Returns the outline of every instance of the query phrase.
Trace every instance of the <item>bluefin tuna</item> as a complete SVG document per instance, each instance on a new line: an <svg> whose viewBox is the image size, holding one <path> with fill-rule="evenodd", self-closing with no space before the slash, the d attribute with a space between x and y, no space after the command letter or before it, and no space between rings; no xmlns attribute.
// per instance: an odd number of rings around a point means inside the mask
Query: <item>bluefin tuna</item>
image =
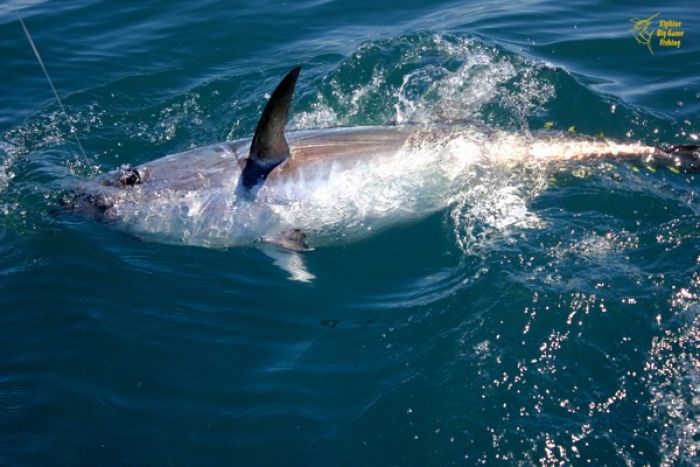
<svg viewBox="0 0 700 467"><path fill-rule="evenodd" d="M694 145L656 147L637 142L626 143L546 132L539 134L520 134L475 125L351 127L285 132L286 124L300 67L296 67L283 78L266 104L252 138L229 141L170 155L135 167L125 167L85 181L65 199L72 210L89 215L146 240L218 248L251 245L259 247L296 280L308 281L315 277L304 268L302 252L337 243L355 241L395 224L418 220L447 207L470 179L469 174L475 165L499 165L560 163L586 159L626 160L667 167L688 173L700 170L700 150Z"/></svg>

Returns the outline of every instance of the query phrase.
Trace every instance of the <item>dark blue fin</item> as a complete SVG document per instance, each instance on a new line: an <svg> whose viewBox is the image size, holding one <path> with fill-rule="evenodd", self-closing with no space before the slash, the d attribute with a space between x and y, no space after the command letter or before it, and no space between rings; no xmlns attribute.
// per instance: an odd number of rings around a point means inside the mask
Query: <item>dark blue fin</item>
<svg viewBox="0 0 700 467"><path fill-rule="evenodd" d="M302 67L297 65L281 81L273 92L262 113L252 140L250 154L240 179L239 186L249 193L253 194L265 180L269 173L276 167L290 157L289 148L284 133L285 128L296 82Z"/></svg>

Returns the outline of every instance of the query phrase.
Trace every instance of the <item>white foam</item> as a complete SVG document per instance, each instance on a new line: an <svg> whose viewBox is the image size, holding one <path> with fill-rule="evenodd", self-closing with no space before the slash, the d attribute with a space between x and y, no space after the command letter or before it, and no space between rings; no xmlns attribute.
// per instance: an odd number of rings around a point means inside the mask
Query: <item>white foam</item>
<svg viewBox="0 0 700 467"><path fill-rule="evenodd" d="M16 147L4 141L0 141L0 154L4 156L0 162L0 194L6 189L14 175L11 170L11 167L19 156L19 152Z"/></svg>
<svg viewBox="0 0 700 467"><path fill-rule="evenodd" d="M328 79L328 86L316 96L312 109L293 117L290 126L296 128L349 125L358 121L382 124L392 121L399 123L429 123L462 120L479 117L481 109L488 104L494 105L512 114L512 118L525 126L525 118L537 112L543 105L554 97L554 86L537 78L538 69L548 68L547 64L527 60L515 55L507 55L495 47L490 47L471 39L437 34L402 37L384 41L366 43ZM341 78L349 68L356 77L352 83L344 83ZM369 115L368 109L393 109L393 114L378 112ZM393 49L397 52L391 60L386 59L386 49ZM365 68L373 69L370 77L363 79L356 76L366 76ZM400 73L400 84L394 84Z"/></svg>

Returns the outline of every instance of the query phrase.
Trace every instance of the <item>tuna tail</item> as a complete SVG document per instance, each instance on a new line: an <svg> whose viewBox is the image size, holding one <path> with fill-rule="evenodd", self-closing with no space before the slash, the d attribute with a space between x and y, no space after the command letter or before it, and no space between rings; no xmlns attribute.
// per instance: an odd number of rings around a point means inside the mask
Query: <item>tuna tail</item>
<svg viewBox="0 0 700 467"><path fill-rule="evenodd" d="M666 167L671 170L686 173L700 173L700 145L667 145L669 146L656 147L657 151L653 154L651 162L654 165Z"/></svg>

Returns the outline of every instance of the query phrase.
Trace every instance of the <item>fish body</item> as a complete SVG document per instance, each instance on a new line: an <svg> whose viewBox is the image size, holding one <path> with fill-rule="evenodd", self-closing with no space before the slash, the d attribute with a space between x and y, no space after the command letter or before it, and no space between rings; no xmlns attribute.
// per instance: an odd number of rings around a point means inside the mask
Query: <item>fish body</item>
<svg viewBox="0 0 700 467"><path fill-rule="evenodd" d="M535 137L474 128L356 127L294 132L286 134L292 156L272 171L253 199L242 199L237 187L250 150L251 139L244 139L211 145L168 156L134 167L140 178L139 183L129 186L121 181L125 170L114 171L84 183L80 190L101 206L100 218L141 237L172 243L224 247L246 245L283 236L285 232L300 230L306 233L311 248L339 241L355 240L392 224L423 218L448 206L453 196L470 183L474 183L480 168L494 165L537 164L596 158L641 158L654 156L659 150L650 146L568 138L550 135Z"/></svg>
<svg viewBox="0 0 700 467"><path fill-rule="evenodd" d="M295 68L282 80L267 103L253 137L198 148L160 158L135 167L125 167L83 182L72 194L69 203L75 210L90 213L100 219L146 240L210 247L261 246L298 280L313 277L303 269L298 252L336 243L355 241L391 225L418 220L450 205L459 193L478 181L487 169L525 165L540 167L546 164L599 158L645 161L693 171L700 168L700 157L697 146L674 146L662 149L638 143L626 143L549 133L534 135L496 130L477 125L424 127L420 126L387 126L338 128L285 132L285 125L299 68Z"/></svg>

